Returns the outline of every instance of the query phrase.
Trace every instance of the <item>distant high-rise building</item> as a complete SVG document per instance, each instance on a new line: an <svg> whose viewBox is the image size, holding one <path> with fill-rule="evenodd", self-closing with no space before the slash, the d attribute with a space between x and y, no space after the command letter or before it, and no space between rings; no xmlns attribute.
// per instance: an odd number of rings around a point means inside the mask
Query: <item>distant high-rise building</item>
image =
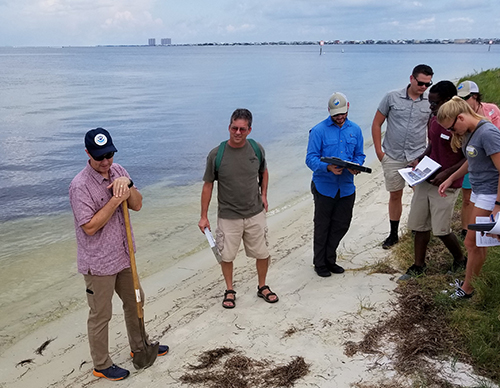
<svg viewBox="0 0 500 388"><path fill-rule="evenodd" d="M171 38L162 38L161 41L161 45L170 45L171 43Z"/></svg>
<svg viewBox="0 0 500 388"><path fill-rule="evenodd" d="M151 46L155 46L156 44L156 40L155 38L152 38L148 39L148 45Z"/></svg>

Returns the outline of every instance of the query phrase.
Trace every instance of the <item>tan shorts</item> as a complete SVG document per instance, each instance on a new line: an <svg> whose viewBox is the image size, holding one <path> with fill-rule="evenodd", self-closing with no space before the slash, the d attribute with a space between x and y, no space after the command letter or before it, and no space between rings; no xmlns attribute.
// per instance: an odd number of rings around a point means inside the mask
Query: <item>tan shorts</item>
<svg viewBox="0 0 500 388"><path fill-rule="evenodd" d="M217 222L216 237L216 244L224 262L230 262L234 261L240 246L242 239L244 244L246 256L257 259L266 259L270 256L268 249L268 230L266 220L266 214L263 210L262 212L250 218L244 219L226 219L218 218Z"/></svg>
<svg viewBox="0 0 500 388"><path fill-rule="evenodd" d="M444 236L451 233L451 221L456 200L461 190L454 188L450 188L446 190L446 197L441 197L438 192L438 187L425 182L416 185L412 199L410 212L408 220L408 229L420 232L432 231L435 236Z"/></svg>
<svg viewBox="0 0 500 388"><path fill-rule="evenodd" d="M405 181L399 173L398 170L407 167L409 161L398 161L391 158L386 154L385 154L381 162L384 174L386 190L392 192L403 190L405 186Z"/></svg>

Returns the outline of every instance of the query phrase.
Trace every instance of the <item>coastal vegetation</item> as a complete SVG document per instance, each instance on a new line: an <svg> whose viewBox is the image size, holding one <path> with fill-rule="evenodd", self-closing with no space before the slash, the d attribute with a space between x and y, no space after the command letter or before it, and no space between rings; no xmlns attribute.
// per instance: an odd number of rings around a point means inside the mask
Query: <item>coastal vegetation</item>
<svg viewBox="0 0 500 388"><path fill-rule="evenodd" d="M471 80L475 82L478 86L483 98L481 99L485 102L495 103L495 104L500 106L500 68L495 68L468 75L462 78L458 81L459 83L465 80Z"/></svg>
<svg viewBox="0 0 500 388"><path fill-rule="evenodd" d="M403 385L414 387L466 387L488 388L500 383L500 247L489 248L487 259L480 275L473 282L475 293L472 299L457 301L451 300L450 295L454 290L455 278L463 280L465 271L454 273L448 271L453 259L439 239L433 237L429 245L427 260L427 270L425 274L405 282L401 282L396 290L397 295L391 317L379 322L367 332L360 343L347 343L345 349L346 355L353 355L358 352L387 354L387 348L391 349L393 366L399 375L391 381L382 382L375 386L390 388ZM373 266L373 272L391 273L392 266L403 272L413 263L413 235L408 230L386 260ZM485 101L500 104L500 67L465 76L458 81L471 80L477 83ZM465 369L464 364L471 365L479 378L475 378L473 383L461 381L460 371ZM461 229L460 218L461 198L456 205L452 229L458 236ZM357 388L374 388L369 384L357 384Z"/></svg>

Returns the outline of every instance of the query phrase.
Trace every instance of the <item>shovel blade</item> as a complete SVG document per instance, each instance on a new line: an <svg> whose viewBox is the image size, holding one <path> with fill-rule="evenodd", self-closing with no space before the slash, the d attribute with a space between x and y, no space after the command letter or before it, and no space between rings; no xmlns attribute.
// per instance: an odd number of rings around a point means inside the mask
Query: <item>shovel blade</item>
<svg viewBox="0 0 500 388"><path fill-rule="evenodd" d="M134 351L133 364L136 369L141 369L149 367L154 363L158 355L158 350L160 345L158 341L150 344L144 344L144 349L139 351Z"/></svg>

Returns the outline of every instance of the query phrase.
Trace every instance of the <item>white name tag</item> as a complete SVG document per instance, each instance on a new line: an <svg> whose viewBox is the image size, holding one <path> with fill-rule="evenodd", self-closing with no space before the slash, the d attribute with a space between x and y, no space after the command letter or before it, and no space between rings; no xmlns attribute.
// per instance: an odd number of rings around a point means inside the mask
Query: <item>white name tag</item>
<svg viewBox="0 0 500 388"><path fill-rule="evenodd" d="M442 138L446 140L449 140L450 138L450 136L443 133L439 136Z"/></svg>
<svg viewBox="0 0 500 388"><path fill-rule="evenodd" d="M467 146L466 148L466 152L469 153L473 153L475 150L476 149L472 146Z"/></svg>

